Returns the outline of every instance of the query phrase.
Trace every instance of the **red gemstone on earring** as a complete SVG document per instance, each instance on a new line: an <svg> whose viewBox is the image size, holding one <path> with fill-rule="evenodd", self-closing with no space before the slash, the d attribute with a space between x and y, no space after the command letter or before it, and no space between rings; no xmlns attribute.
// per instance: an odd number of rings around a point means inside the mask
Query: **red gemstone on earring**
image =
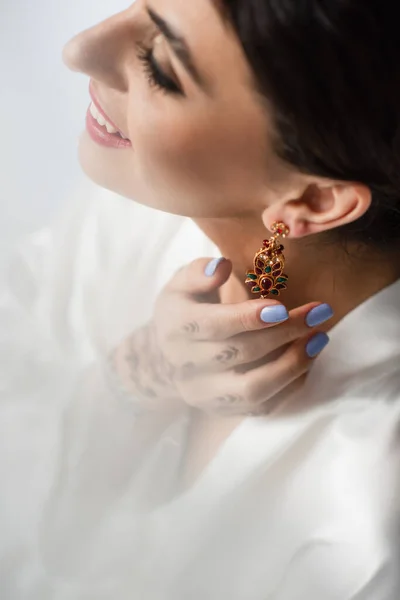
<svg viewBox="0 0 400 600"><path fill-rule="evenodd" d="M270 278L266 277L261 280L260 284L263 289L263 290L267 291L272 287L273 283L273 282Z"/></svg>
<svg viewBox="0 0 400 600"><path fill-rule="evenodd" d="M266 239L264 241L263 239L263 244L266 248L269 244L269 241L270 240Z"/></svg>

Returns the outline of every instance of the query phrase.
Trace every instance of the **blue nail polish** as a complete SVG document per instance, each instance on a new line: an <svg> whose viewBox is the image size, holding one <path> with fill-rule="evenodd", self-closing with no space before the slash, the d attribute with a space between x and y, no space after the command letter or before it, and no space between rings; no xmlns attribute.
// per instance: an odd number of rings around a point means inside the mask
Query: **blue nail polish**
<svg viewBox="0 0 400 600"><path fill-rule="evenodd" d="M325 333L319 332L309 340L306 346L306 352L309 357L312 358L316 357L327 345L330 341L328 335Z"/></svg>
<svg viewBox="0 0 400 600"><path fill-rule="evenodd" d="M274 305L263 308L260 315L261 320L265 323L273 324L282 322L288 320L289 316L287 309L282 305Z"/></svg>
<svg viewBox="0 0 400 600"><path fill-rule="evenodd" d="M312 309L307 315L306 318L306 322L307 326L311 327L315 327L327 321L332 318L334 313L333 310L329 304L322 304Z"/></svg>
<svg viewBox="0 0 400 600"><path fill-rule="evenodd" d="M219 257L221 258L216 258L211 260L207 265L205 269L205 274L207 277L211 277L215 274L218 267L225 259L224 257Z"/></svg>

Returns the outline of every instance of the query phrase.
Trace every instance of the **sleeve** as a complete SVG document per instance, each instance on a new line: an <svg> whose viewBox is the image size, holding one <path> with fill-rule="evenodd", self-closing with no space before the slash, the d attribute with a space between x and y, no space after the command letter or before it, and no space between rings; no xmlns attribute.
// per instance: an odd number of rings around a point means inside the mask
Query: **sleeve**
<svg viewBox="0 0 400 600"><path fill-rule="evenodd" d="M141 471L154 443L170 425L172 414L138 416L137 408L110 385L105 358L116 342L147 320L151 305L140 285L138 259L147 255L145 239L141 233L146 223L154 221L154 214L122 199L85 185L78 192L63 216L52 226L29 236L12 255L0 289L0 478L2 491L0 495L0 557L24 560L36 545L40 528L49 556L55 543L62 547L61 540L85 535L133 481L135 472Z"/></svg>
<svg viewBox="0 0 400 600"><path fill-rule="evenodd" d="M172 497L180 466L181 449L188 424L188 417L181 409L149 412L138 414L136 402L130 398L113 394L109 387L106 372L101 364L90 368L79 381L60 422L60 433L58 438L53 485L44 509L41 527L41 553L47 569L58 575L71 571L77 574L84 565L90 563L96 553L97 541L103 526L114 513L119 514L116 508L120 502L128 502L130 516L145 514Z"/></svg>

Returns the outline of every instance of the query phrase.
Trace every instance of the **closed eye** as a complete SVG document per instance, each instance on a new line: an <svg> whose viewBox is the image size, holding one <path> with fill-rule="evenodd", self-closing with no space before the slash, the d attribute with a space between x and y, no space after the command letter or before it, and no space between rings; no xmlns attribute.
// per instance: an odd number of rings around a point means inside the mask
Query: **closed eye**
<svg viewBox="0 0 400 600"><path fill-rule="evenodd" d="M161 68L157 61L155 60L152 49L146 48L142 46L138 45L137 55L143 66L144 71L146 75L150 85L168 93L179 95L184 95L182 90L174 80L167 75Z"/></svg>

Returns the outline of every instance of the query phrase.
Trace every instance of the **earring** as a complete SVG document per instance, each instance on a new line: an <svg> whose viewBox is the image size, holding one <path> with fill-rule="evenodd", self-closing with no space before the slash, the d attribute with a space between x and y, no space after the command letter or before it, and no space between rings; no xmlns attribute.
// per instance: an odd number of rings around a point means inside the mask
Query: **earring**
<svg viewBox="0 0 400 600"><path fill-rule="evenodd" d="M266 298L270 295L279 296L281 291L287 288L288 275L284 274L285 258L283 253L284 247L279 241L279 237L285 238L290 232L288 227L283 222L278 222L273 224L270 229L274 234L268 239L263 241L263 245L256 254L254 258L252 271L248 271L245 282L253 294L261 294L260 298Z"/></svg>

